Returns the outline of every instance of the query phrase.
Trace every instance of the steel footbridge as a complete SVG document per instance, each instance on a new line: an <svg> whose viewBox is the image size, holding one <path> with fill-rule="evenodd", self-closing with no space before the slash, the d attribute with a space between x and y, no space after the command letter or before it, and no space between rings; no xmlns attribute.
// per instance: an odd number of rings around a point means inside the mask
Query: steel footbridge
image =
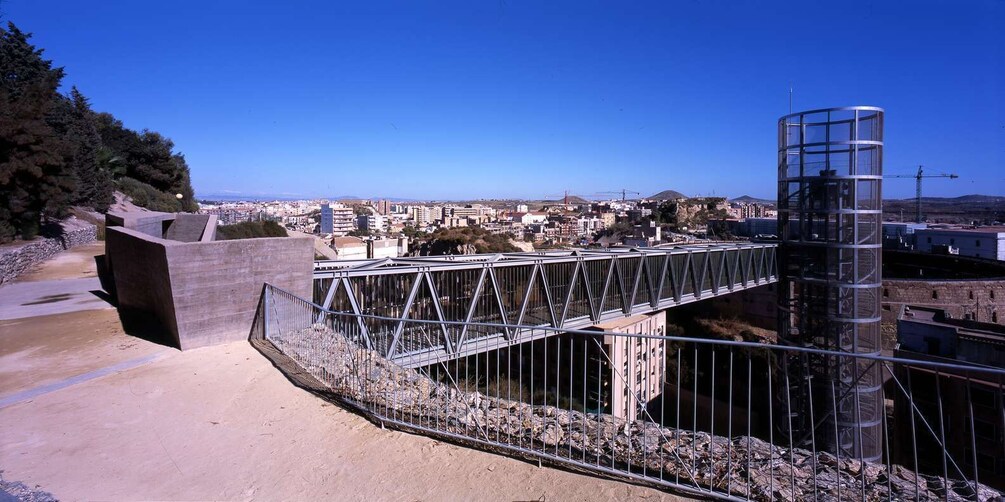
<svg viewBox="0 0 1005 502"><path fill-rule="evenodd" d="M580 329L617 318L652 313L680 305L777 282L776 245L759 243L719 243L663 247L440 256L349 261L317 261L314 273L314 302L326 309L345 313L346 327L367 346L404 367L418 367L554 335L557 329ZM437 322L420 324L416 320Z"/></svg>

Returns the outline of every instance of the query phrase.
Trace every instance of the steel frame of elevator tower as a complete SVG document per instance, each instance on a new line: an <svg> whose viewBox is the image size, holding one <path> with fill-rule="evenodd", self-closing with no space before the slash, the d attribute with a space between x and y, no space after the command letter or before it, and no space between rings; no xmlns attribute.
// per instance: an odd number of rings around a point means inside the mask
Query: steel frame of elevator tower
<svg viewBox="0 0 1005 502"><path fill-rule="evenodd" d="M849 353L879 355L881 347L880 328L881 251L881 195L884 110L875 107L857 106L806 111L787 115L778 120L778 204L781 245L779 255L779 339L782 344L813 347ZM813 437L841 457L877 461L882 455L883 394L880 368L865 360L808 355L780 359L778 371L783 375L807 375L806 380L778 379L784 383L785 413L792 422L791 435L795 443Z"/></svg>

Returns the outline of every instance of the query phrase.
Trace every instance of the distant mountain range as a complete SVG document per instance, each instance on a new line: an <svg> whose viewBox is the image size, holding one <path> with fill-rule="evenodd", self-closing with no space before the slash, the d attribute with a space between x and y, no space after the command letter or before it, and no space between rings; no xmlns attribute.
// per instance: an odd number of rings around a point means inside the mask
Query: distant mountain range
<svg viewBox="0 0 1005 502"><path fill-rule="evenodd" d="M235 193L215 193L205 194L197 193L197 199L202 200L229 201L279 201L302 200L315 200L319 199L336 200L359 200L363 199L374 200L388 200L392 202L411 202L418 201L418 199L395 197L376 197L372 198L349 195L324 196L320 195L278 194L261 193L259 194Z"/></svg>
<svg viewBox="0 0 1005 502"><path fill-rule="evenodd" d="M971 194L955 197L922 197L922 202L940 202L947 203L951 202L964 203L998 203L1005 202L1005 196L995 196L975 194ZM909 201L913 202L916 199L912 197L911 198L901 199L899 200Z"/></svg>
<svg viewBox="0 0 1005 502"><path fill-rule="evenodd" d="M394 202L419 202L433 199L422 199L395 197L361 197L354 195L320 196L315 195L279 194L261 193L257 194L239 193L213 193L205 194L197 193L197 199L202 200L231 201L260 201L320 199L337 200L358 200L362 199L377 200L388 200ZM928 204L1005 204L1005 196L975 194L953 197L923 197L922 202ZM498 199L456 200L441 199L440 202L455 202L476 203L499 202L537 202L547 204L561 203L563 199L551 200L541 200L510 198ZM650 200L663 201L667 200L686 199L690 197L678 191L668 189L646 198ZM760 198L748 195L744 195L729 199L730 202L772 204L776 203L775 199ZM569 202L576 205L589 204L590 200L580 196L569 195ZM899 199L883 199L888 203L914 203L914 197Z"/></svg>

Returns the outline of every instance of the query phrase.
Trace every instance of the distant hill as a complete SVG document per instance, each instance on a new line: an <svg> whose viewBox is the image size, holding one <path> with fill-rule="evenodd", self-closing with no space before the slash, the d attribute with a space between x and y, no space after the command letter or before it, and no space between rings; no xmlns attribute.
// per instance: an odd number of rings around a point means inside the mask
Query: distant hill
<svg viewBox="0 0 1005 502"><path fill-rule="evenodd" d="M922 215L929 223L970 223L975 221L989 223L1005 220L1005 196L971 194L955 197L922 197ZM900 221L906 218L914 219L915 205L916 201L913 197L903 199L884 199L883 204L883 211L887 218Z"/></svg>
<svg viewBox="0 0 1005 502"><path fill-rule="evenodd" d="M997 196L974 194L970 194L956 197L922 197L922 202L934 202L957 203L998 203L1005 201L1005 197L1001 196ZM904 200L914 201L914 198Z"/></svg>
<svg viewBox="0 0 1005 502"><path fill-rule="evenodd" d="M568 203L574 205L580 205L589 204L592 202L588 200L579 196L569 195L568 198ZM549 200L541 201L547 204L559 204L564 202L564 198L562 199L553 200Z"/></svg>
<svg viewBox="0 0 1005 502"><path fill-rule="evenodd" d="M690 197L674 190L665 190L651 196L647 198L650 200L660 200L658 201L668 200L685 199Z"/></svg>
<svg viewBox="0 0 1005 502"><path fill-rule="evenodd" d="M736 198L730 199L731 202L737 202L751 204L749 203L769 204L773 204L777 201L770 199L766 199L758 198L747 195L744 195Z"/></svg>

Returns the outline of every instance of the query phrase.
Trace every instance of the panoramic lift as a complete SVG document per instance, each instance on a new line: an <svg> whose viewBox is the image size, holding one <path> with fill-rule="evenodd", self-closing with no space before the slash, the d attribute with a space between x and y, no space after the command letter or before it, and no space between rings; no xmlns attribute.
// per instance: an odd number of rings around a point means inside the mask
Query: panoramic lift
<svg viewBox="0 0 1005 502"><path fill-rule="evenodd" d="M954 179L960 177L955 174L938 173L940 174L923 174L923 165L919 165L917 173L914 175L884 175L885 178L916 178L916 196L915 200L916 210L916 215L915 220L917 224L922 222L921 200L922 198L922 178L947 178Z"/></svg>

